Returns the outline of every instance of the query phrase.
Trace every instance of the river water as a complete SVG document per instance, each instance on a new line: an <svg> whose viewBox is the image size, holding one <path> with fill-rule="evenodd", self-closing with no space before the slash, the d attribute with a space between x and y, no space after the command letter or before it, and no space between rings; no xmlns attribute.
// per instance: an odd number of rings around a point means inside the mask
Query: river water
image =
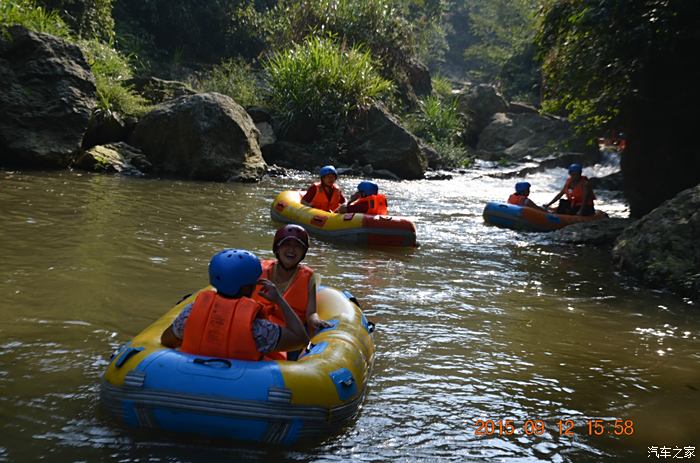
<svg viewBox="0 0 700 463"><path fill-rule="evenodd" d="M49 461L53 462L366 461L487 461L524 462L655 461L648 447L697 447L700 404L700 311L692 301L638 287L611 265L608 248L555 245L546 234L517 233L484 225L481 213L486 200L506 200L515 180L496 179L485 165L444 181L379 182L389 199L390 212L414 219L421 245L417 250L361 249L315 240L305 261L323 275L323 284L350 290L377 324L375 365L361 415L343 431L321 442L289 448L271 448L125 429L112 423L99 407L99 383L111 352L161 315L182 296L205 285L209 256L223 247L247 248L268 259L275 225L269 218L269 206L278 190L303 188L312 180L303 174L283 179L267 179L256 185L153 180L70 172L48 173L0 172L0 316L0 462ZM529 177L535 202L548 202L566 178L562 168ZM620 196L600 191L597 206L615 216L626 216L627 208ZM589 434L588 420L602 420L603 435ZM339 184L348 195L358 179L340 178ZM608 174L614 167L599 166L587 175ZM511 423L516 433L498 432Z"/></svg>

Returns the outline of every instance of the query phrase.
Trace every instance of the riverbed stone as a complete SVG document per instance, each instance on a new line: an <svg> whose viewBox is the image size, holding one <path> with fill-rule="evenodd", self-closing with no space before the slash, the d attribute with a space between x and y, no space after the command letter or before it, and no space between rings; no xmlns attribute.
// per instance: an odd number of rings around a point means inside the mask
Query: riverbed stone
<svg viewBox="0 0 700 463"><path fill-rule="evenodd" d="M47 34L33 32L21 26L13 26L0 33L0 80L2 87L0 94L0 165L7 167L42 168L66 168L78 152L92 111L96 105L96 92L95 81L85 57L79 47L64 40Z"/></svg>
<svg viewBox="0 0 700 463"><path fill-rule="evenodd" d="M163 103L147 114L138 122L130 139L131 144L141 149L152 164L154 173L172 177L202 180L255 182L260 180L267 168L258 144L259 133L252 120L243 108L228 96L216 93L204 93L195 95L185 96Z"/></svg>
<svg viewBox="0 0 700 463"><path fill-rule="evenodd" d="M613 249L614 260L622 269L636 276L644 283L652 287L667 288L697 300L700 296L700 220L700 185L681 191L677 196L661 205L626 229L619 237Z"/></svg>
<svg viewBox="0 0 700 463"><path fill-rule="evenodd" d="M151 165L140 150L123 142L117 142L104 145L97 145L92 147L81 154L76 160L73 166L74 168L97 172L114 173L119 173L124 175L139 176L143 175L151 170Z"/></svg>
<svg viewBox="0 0 700 463"><path fill-rule="evenodd" d="M548 236L553 240L561 243L574 244L599 245L613 245L618 236L634 221L632 219L624 218L609 218L588 222L584 222L570 225L555 231Z"/></svg>

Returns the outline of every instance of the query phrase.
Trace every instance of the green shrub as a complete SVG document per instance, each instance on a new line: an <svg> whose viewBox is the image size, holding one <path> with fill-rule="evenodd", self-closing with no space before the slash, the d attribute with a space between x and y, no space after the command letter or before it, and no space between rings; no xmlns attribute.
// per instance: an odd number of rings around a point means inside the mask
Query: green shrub
<svg viewBox="0 0 700 463"><path fill-rule="evenodd" d="M192 87L201 92L216 92L227 95L243 106L251 106L260 104L262 100L261 93L261 89L257 82L257 78L250 65L245 62L241 57L237 59L230 59L222 62L213 68L204 78L196 79L191 82Z"/></svg>
<svg viewBox="0 0 700 463"><path fill-rule="evenodd" d="M448 79L438 74L432 77L431 82L433 94L442 100L448 100L453 98L452 89L452 85Z"/></svg>
<svg viewBox="0 0 700 463"><path fill-rule="evenodd" d="M446 167L459 167L463 168L470 167L473 161L473 156L464 146L451 140L434 140L429 143L439 154Z"/></svg>
<svg viewBox="0 0 700 463"><path fill-rule="evenodd" d="M97 89L98 103L100 108L117 112L127 115L139 116L149 109L145 99L128 88L124 82L132 76L131 69L127 59L118 52L106 44L95 39L90 40L81 40L79 44L85 55L95 77Z"/></svg>
<svg viewBox="0 0 700 463"><path fill-rule="evenodd" d="M414 133L420 137L432 142L439 140L450 140L458 134L461 125L457 107L456 100L452 98L444 101L437 97L433 96L428 96L420 107L420 111L411 115L407 118L407 127Z"/></svg>
<svg viewBox="0 0 700 463"><path fill-rule="evenodd" d="M68 26L55 11L48 11L41 6L37 6L35 0L3 0L0 4L0 29L13 25L21 25L31 30L45 33L65 38L70 38L71 34Z"/></svg>
<svg viewBox="0 0 700 463"><path fill-rule="evenodd" d="M331 38L309 37L302 43L287 51L273 54L265 64L269 82L268 95L269 104L279 116L284 130L296 122L305 120L328 127L337 127L343 122L351 109L368 107L375 99L392 90L392 84L378 75L370 54L356 47L344 49L337 45Z"/></svg>

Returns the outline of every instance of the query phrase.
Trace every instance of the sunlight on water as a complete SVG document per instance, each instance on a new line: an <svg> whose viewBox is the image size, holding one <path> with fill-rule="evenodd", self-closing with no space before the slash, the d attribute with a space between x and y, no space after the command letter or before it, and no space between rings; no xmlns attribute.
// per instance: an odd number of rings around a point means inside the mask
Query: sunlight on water
<svg viewBox="0 0 700 463"><path fill-rule="evenodd" d="M317 460L588 461L639 461L647 458L647 445L696 445L700 355L700 319L694 304L666 294L643 289L611 267L608 248L561 246L542 234L520 233L484 225L481 212L487 201L505 201L519 178L500 178L508 169L484 163L447 181L378 182L388 198L390 213L411 218L417 224L419 249L360 249L313 239L306 261L322 275L324 284L352 291L376 326L377 357L362 415L345 431L322 442L283 449L128 431L110 422L98 409L99 382L111 353L163 313L181 297L206 285L206 266L213 252L225 247L242 247L271 259L271 240L277 226L269 218L270 203L279 190L306 188L311 180L305 172L252 185L135 179L75 173L0 173L0 230L3 265L0 274L2 324L0 330L0 461L220 461L235 453L237 461ZM535 203L548 202L562 186L568 173L562 167L527 176ZM617 420L634 420L634 435L588 435L587 420ZM628 209L618 192L597 191L597 207L616 217L626 217ZM517 432L509 436L495 432L479 434L478 420L512 420ZM583 170L587 176L603 176L618 170L615 161ZM340 177L339 184L348 197L360 179ZM525 426L542 423L542 433L526 433Z"/></svg>

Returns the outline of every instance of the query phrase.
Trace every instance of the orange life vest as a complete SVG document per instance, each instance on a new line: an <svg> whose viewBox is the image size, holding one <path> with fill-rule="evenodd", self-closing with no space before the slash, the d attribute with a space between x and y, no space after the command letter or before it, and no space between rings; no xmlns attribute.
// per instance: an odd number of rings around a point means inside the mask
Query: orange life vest
<svg viewBox="0 0 700 463"><path fill-rule="evenodd" d="M306 313L308 302L308 289L310 281L314 274L312 269L305 265L299 264L296 272L284 293L283 297L298 316L304 325L306 325ZM255 293L255 299L263 305L266 318L271 321L282 326L286 326L282 312L278 306L263 298ZM272 274L276 259L262 260L261 262L263 270L260 278L272 279Z"/></svg>
<svg viewBox="0 0 700 463"><path fill-rule="evenodd" d="M571 187L571 177L568 178L566 182L564 187L566 194L567 198L570 202L571 206L574 207L583 205L584 189L585 186L589 180L586 176L581 176L579 182L573 187ZM592 194L587 198L586 206L593 206L593 201L596 195Z"/></svg>
<svg viewBox="0 0 700 463"><path fill-rule="evenodd" d="M264 355L258 351L253 335L253 323L262 306L258 302L246 297L238 298L228 298L218 295L214 290L200 292L196 298L186 323L181 350L185 352L198 355L246 360L261 360Z"/></svg>
<svg viewBox="0 0 700 463"><path fill-rule="evenodd" d="M509 196L507 203L511 204L525 206L525 205L527 201L527 196L516 194L518 193L514 193Z"/></svg>
<svg viewBox="0 0 700 463"><path fill-rule="evenodd" d="M356 205L364 203L368 203L368 209L366 214L377 215L388 215L387 203L385 195L381 194L377 194L360 198L353 202L353 205Z"/></svg>
<svg viewBox="0 0 700 463"><path fill-rule="evenodd" d="M338 208L340 204L341 193L339 189L336 185L332 185L332 194L330 199L329 199L321 182L316 182L316 193L310 203L311 207L331 212Z"/></svg>

